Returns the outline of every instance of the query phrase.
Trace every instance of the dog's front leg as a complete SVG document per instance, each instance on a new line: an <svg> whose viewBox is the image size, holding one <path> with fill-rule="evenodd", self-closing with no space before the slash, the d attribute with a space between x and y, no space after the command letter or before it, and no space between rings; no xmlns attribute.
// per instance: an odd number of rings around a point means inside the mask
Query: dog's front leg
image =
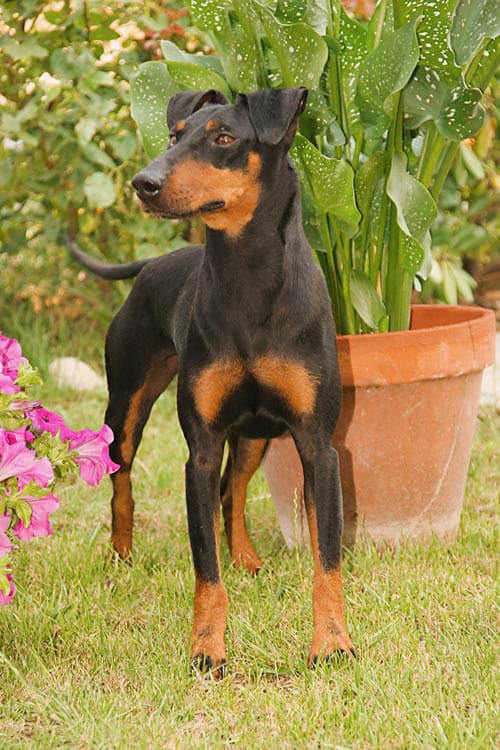
<svg viewBox="0 0 500 750"><path fill-rule="evenodd" d="M189 533L196 578L194 609L194 619L191 637L191 658L203 671L210 670L216 678L222 676L226 659L224 639L228 606L228 597L221 579L219 555L220 499L220 473L223 451L224 439L202 427L191 431L188 438L190 454L186 467L186 495Z"/></svg>
<svg viewBox="0 0 500 750"><path fill-rule="evenodd" d="M313 596L313 617L314 633L308 663L310 664L320 659L326 659L337 652L354 654L354 648L346 627L344 616L344 602L341 571L342 498L337 451L332 448L330 436L313 430L293 435L301 458L304 472L304 494L312 547L314 563Z"/></svg>

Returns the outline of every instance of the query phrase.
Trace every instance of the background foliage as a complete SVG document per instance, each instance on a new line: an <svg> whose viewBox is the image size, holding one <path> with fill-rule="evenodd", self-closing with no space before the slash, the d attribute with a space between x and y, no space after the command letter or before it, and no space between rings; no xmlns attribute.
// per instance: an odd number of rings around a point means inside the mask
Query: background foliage
<svg viewBox="0 0 500 750"><path fill-rule="evenodd" d="M119 285L110 286L88 278L67 256L65 234L77 235L81 244L93 255L117 262L159 253L182 242L185 224L149 221L135 204L129 180L147 161L130 114L128 79L139 63L157 57L160 39L171 39L194 52L200 45L200 34L191 28L189 17L180 3L134 2L55 2L45 4L30 0L3 3L0 19L0 47L2 51L0 78L0 267L0 320L10 335L19 334L19 325L30 328L36 318L46 321L55 341L73 336L82 327L73 320L84 319L86 329L98 326L97 346L102 349L102 331L126 290Z"/></svg>
<svg viewBox="0 0 500 750"><path fill-rule="evenodd" d="M5 330L24 339L29 356L40 337L34 335L29 342L25 332L41 332L55 347L101 361L103 331L127 290L126 282L110 284L88 276L69 260L63 239L68 231L78 234L79 242L93 255L117 261L157 254L184 242L184 237L199 239L199 229L185 224L154 221L143 216L135 205L128 181L148 160L130 114L129 85L141 63L162 58L167 49L179 76L192 59L184 53L213 53L204 34L193 26L185 4L177 0L165 2L110 2L57 0L46 5L32 0L6 1L0 10L0 319ZM486 103L490 118L473 143L463 144L441 199L439 221L432 227L435 263L422 292L426 299L437 297L445 301L470 298L470 281L462 271L462 254L477 256L483 262L499 249L498 186L499 147L495 137L499 85L492 87ZM247 63L242 33L229 40L236 59L231 72L234 85L248 83L259 72ZM372 0L344 0L343 5L360 21L367 22L376 6ZM305 4L298 0L278 3L282 23L289 23ZM220 61L211 54L196 60L206 66L206 77L221 71ZM321 0L311 4L313 15L320 23L326 4ZM264 51L270 66L279 67L268 46ZM341 135L333 122L332 140ZM315 116L321 118L317 100Z"/></svg>
<svg viewBox="0 0 500 750"><path fill-rule="evenodd" d="M193 20L208 34L220 56L188 55L166 41L161 46L165 61L142 64L131 86L132 113L139 124L149 156L155 157L168 145L168 129L162 117L170 96L181 89L220 88L231 100L239 91L300 85L309 88L308 101L291 154L300 173L305 231L326 278L339 333L404 329L409 326L411 293L434 271L434 281L425 287L427 296L435 292L447 301L472 300L472 279L463 271L455 253L479 248L481 232L468 231L466 196L458 196L464 229L458 242L447 241L448 214L439 214L437 205L449 170L456 158L478 180L481 163L473 151L459 143L491 127L492 96L484 96L500 60L500 10L489 0L451 0L438 4L430 0L382 0L363 15L374 14L368 24L351 18L344 10L362 4L306 0L270 1L250 0L189 0ZM436 246L443 245L432 264L430 228L437 229ZM463 177L451 190L460 193Z"/></svg>

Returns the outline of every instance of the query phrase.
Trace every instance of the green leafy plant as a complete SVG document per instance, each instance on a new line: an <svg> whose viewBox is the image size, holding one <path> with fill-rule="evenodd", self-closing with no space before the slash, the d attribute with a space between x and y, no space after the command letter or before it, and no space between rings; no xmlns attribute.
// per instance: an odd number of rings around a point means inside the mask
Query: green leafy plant
<svg viewBox="0 0 500 750"><path fill-rule="evenodd" d="M140 63L156 55L161 38L171 38L187 44L191 37L180 23L191 24L185 10L175 10L173 1L167 4L171 10L152 0L145 3L89 0L77 3L39 3L32 0L6 1L0 11L0 266L0 317L5 321L14 305L32 319L40 314L51 317L51 327L56 337L67 321L87 313L92 325L109 322L110 311L125 289L97 287L67 264L66 234L73 234L92 253L116 262L159 253L178 242L186 223L159 225L148 220L135 205L129 179L144 164L144 154L130 114L128 78Z"/></svg>
<svg viewBox="0 0 500 750"><path fill-rule="evenodd" d="M178 90L216 88L232 98L236 92L284 86L306 86L311 93L291 152L301 179L305 230L327 281L339 332L350 333L406 329L409 325L411 296L416 277L424 279L431 269L430 228L437 215L436 203L461 141L480 130L486 114L481 100L500 58L500 14L496 0L380 0L368 25L347 16L339 0L189 0L193 21L209 35L219 56L186 54L167 41L161 44L166 61L145 63L131 82L132 112L140 127L146 150L154 158L169 144L164 112L170 96Z"/></svg>

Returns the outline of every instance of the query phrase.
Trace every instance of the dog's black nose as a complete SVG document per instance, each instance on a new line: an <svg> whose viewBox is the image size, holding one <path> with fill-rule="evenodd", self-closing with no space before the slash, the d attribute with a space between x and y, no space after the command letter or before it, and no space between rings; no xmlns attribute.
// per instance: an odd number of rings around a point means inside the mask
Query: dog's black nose
<svg viewBox="0 0 500 750"><path fill-rule="evenodd" d="M137 193L141 196L150 197L156 196L160 191L164 183L164 179L156 174L144 170L136 175L132 180L132 184Z"/></svg>

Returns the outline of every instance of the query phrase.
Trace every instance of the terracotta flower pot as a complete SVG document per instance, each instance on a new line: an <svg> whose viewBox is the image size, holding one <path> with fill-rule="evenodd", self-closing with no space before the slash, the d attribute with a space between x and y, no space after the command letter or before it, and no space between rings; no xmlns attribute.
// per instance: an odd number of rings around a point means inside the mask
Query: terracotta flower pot
<svg viewBox="0 0 500 750"><path fill-rule="evenodd" d="M495 322L493 312L476 307L416 305L412 308L411 331L381 334L337 337L340 368L343 385L343 405L341 417L333 438L333 444L339 452L344 502L344 543L351 546L365 533L379 545L396 545L406 538L428 539L433 533L444 540L456 532L460 516L475 424L483 369L495 360ZM291 436L273 440L263 465L284 537L289 546L303 542L308 536L302 497L303 478L301 464Z"/></svg>

